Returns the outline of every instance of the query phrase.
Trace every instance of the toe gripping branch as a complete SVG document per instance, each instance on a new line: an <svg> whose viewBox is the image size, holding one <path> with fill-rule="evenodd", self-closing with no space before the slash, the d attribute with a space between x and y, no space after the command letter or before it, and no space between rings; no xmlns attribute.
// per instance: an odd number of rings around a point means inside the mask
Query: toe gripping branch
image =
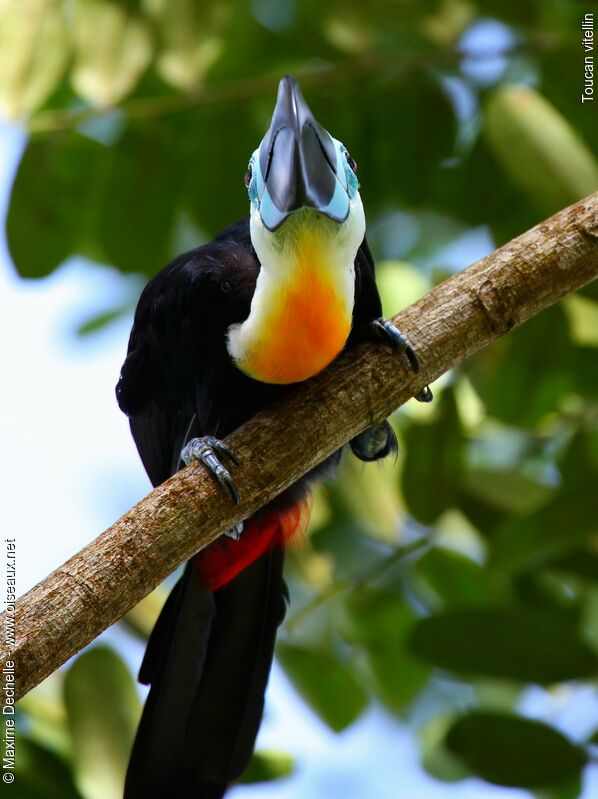
<svg viewBox="0 0 598 799"><path fill-rule="evenodd" d="M349 442L350 447L354 455L359 459L365 462L371 462L384 458L391 453L396 455L398 451L398 443L394 432L387 419L382 424L372 426L368 428Z"/></svg>
<svg viewBox="0 0 598 799"><path fill-rule="evenodd" d="M218 439L212 436L205 436L200 438L193 438L182 448L180 459L187 465L194 461L201 461L216 478L221 485L227 488L234 502L238 504L240 500L238 492L227 469L221 463L218 456L225 456L236 465L240 465L238 459L226 445Z"/></svg>
<svg viewBox="0 0 598 799"><path fill-rule="evenodd" d="M408 337L404 334L389 320L382 318L378 318L372 323L375 331L381 338L391 343L394 348L404 355L412 371L417 374L420 370L420 366L418 357ZM428 385L414 397L421 402L431 402L434 396Z"/></svg>
<svg viewBox="0 0 598 799"><path fill-rule="evenodd" d="M218 456L225 456L236 465L240 463L238 459L230 449L220 440L212 436L206 436L199 438L193 438L182 448L180 460L187 465L194 461L201 461L216 478L220 484L228 490L234 502L238 504L240 500L239 494L233 482L229 472L221 463ZM224 535L235 540L239 539L244 529L244 522L241 521L232 528L225 531Z"/></svg>

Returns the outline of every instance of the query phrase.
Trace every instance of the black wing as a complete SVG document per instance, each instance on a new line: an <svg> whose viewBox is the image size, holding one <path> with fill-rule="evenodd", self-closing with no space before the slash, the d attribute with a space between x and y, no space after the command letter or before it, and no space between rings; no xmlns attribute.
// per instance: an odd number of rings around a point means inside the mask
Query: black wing
<svg viewBox="0 0 598 799"><path fill-rule="evenodd" d="M259 264L250 243L247 220L230 227L215 241L179 256L150 281L144 290L139 301L129 342L128 352L116 390L119 406L129 416L132 433L145 468L153 484L157 485L177 470L180 450L189 436L207 434L224 435L247 418L244 408L231 402L231 396L240 397L250 383L249 394L264 392L234 367L226 350L226 331L230 325L247 318L259 268Z"/></svg>
<svg viewBox="0 0 598 799"><path fill-rule="evenodd" d="M201 586L191 563L166 603L149 643L139 677L152 685L132 752L124 791L127 799L160 799L167 795L177 799L190 796L219 799L248 764L260 722L277 627L284 612L286 594L282 578L283 551L277 548L259 559L214 595ZM117 391L120 408L129 415L133 436L150 479L157 485L178 469L180 449L189 437L209 433L221 438L286 389L251 380L234 367L226 350L227 327L247 318L259 268L245 220L227 229L216 241L178 257L149 283L140 299ZM351 338L362 334L380 313L380 303L374 281L373 262L365 241L356 258L356 301ZM309 484L339 460L339 451L271 504L293 503L304 494Z"/></svg>
<svg viewBox="0 0 598 799"><path fill-rule="evenodd" d="M241 373L233 364L226 349L226 334L229 326L247 318L260 266L250 240L248 218L229 227L213 242L179 256L150 281L142 293L136 312L127 355L116 390L119 406L129 416L132 433L146 471L154 485L161 483L179 468L179 454L188 437L209 434L222 438L287 389L255 381ZM381 315L380 302L375 282L373 259L365 239L355 260L356 288L353 328L349 343L363 336L371 321Z"/></svg>
<svg viewBox="0 0 598 799"><path fill-rule="evenodd" d="M356 341L372 336L371 322L382 316L382 307L375 279L375 263L366 238L365 237L356 255L355 266L355 301L353 315L353 323L352 332L348 342L349 347Z"/></svg>

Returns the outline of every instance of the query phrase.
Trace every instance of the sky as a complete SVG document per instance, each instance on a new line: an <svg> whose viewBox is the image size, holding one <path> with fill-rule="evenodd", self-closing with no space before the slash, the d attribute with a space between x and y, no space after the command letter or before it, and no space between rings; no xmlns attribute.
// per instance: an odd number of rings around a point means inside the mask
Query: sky
<svg viewBox="0 0 598 799"><path fill-rule="evenodd" d="M18 593L23 593L83 547L149 491L150 487L131 440L126 419L116 407L114 388L125 352L131 319L121 319L83 340L75 335L76 326L111 304L111 298L124 298L140 291L141 283L110 268L75 260L65 264L51 276L39 281L22 281L10 262L3 230L0 234L0 352L5 380L2 386L0 424L3 537L17 538ZM474 779L451 785L432 780L421 768L414 733L374 706L341 735L330 732L301 702L278 667L274 668L268 692L266 717L258 739L258 748L283 749L297 755L297 775L283 782L234 789L231 799L364 799L530 799L528 792L496 788ZM580 713L595 719L598 708L591 691L567 699L536 689L525 694L524 707L533 716L549 718L567 732L579 735ZM0 214L5 217L10 186L25 140L24 133L13 127L0 124ZM102 637L117 648L135 672L142 656L141 645L113 629ZM598 783L594 772L583 799L598 795Z"/></svg>

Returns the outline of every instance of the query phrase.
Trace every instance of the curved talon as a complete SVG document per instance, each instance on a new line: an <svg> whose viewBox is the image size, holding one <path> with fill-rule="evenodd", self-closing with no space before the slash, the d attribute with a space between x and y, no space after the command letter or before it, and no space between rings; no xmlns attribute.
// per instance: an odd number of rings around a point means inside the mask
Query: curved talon
<svg viewBox="0 0 598 799"><path fill-rule="evenodd" d="M218 439L212 436L206 436L199 438L193 438L183 447L180 457L181 461L188 465L193 461L199 460L210 470L222 486L226 487L235 503L240 503L240 496L227 469L222 465L216 454L227 456L234 464L239 465L239 461L229 448Z"/></svg>
<svg viewBox="0 0 598 799"><path fill-rule="evenodd" d="M428 385L417 394L415 395L415 399L420 402L428 403L434 400L433 393Z"/></svg>
<svg viewBox="0 0 598 799"><path fill-rule="evenodd" d="M404 350L404 352L409 361L413 372L417 374L420 370L419 360L414 350L410 344L407 344Z"/></svg>
<svg viewBox="0 0 598 799"><path fill-rule="evenodd" d="M400 331L390 320L382 318L374 320L373 325L375 330L380 336L388 341L406 356L412 369L415 373L419 372L420 367L418 358L407 336Z"/></svg>
<svg viewBox="0 0 598 799"><path fill-rule="evenodd" d="M385 420L381 425L374 425L368 428L349 442L350 447L354 455L359 459L365 462L372 462L383 458L392 453L396 454L398 451L398 443L394 432L388 420Z"/></svg>
<svg viewBox="0 0 598 799"><path fill-rule="evenodd" d="M404 334L389 320L382 318L374 320L373 325L374 329L379 335L387 340L403 354L404 354L409 363L411 370L415 373L420 372L420 364L416 353L408 337ZM418 393L415 397L419 402L430 402L433 398L433 394L427 385L423 390Z"/></svg>
<svg viewBox="0 0 598 799"><path fill-rule="evenodd" d="M234 453L220 440L211 436L206 436L208 437L204 437L204 442L206 439L210 439L210 446L220 454L227 456L234 464L238 466L240 465L240 461Z"/></svg>
<svg viewBox="0 0 598 799"><path fill-rule="evenodd" d="M240 500L240 496L236 488L228 471L222 465L218 463L218 467L213 468L208 466L221 484L227 488L235 504L239 504ZM217 462L217 459L213 459Z"/></svg>
<svg viewBox="0 0 598 799"><path fill-rule="evenodd" d="M223 535L237 541L239 540L244 530L244 522L242 521L237 523L234 527L230 528L223 533Z"/></svg>

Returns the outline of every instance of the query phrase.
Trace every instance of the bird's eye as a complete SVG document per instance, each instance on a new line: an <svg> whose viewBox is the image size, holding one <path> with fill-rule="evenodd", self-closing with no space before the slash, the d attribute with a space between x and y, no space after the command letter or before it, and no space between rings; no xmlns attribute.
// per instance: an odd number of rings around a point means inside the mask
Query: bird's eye
<svg viewBox="0 0 598 799"><path fill-rule="evenodd" d="M248 188L251 182L253 171L251 163L250 163L245 174L244 181L245 184L247 188Z"/></svg>
<svg viewBox="0 0 598 799"><path fill-rule="evenodd" d="M354 173L357 173L357 164L355 160L351 157L348 151L345 151L345 154L346 160L349 166Z"/></svg>

